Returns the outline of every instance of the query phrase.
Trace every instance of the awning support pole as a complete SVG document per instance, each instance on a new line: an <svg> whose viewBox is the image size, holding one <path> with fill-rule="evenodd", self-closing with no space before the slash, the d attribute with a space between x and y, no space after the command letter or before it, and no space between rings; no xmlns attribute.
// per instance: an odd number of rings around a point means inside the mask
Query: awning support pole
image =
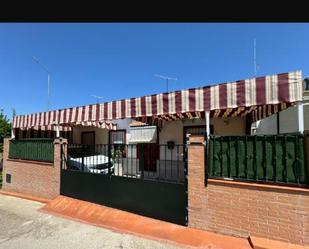
<svg viewBox="0 0 309 249"><path fill-rule="evenodd" d="M303 105L303 101L302 103L301 101L297 103L297 119L298 125L297 123L298 132L303 133L304 131L304 120Z"/></svg>
<svg viewBox="0 0 309 249"><path fill-rule="evenodd" d="M209 112L205 112L206 127L206 131L207 139L208 140L210 133L210 113Z"/></svg>
<svg viewBox="0 0 309 249"><path fill-rule="evenodd" d="M11 139L14 139L15 137L15 129L13 128L11 128Z"/></svg>
<svg viewBox="0 0 309 249"><path fill-rule="evenodd" d="M60 136L59 126L57 123L56 128L56 138L59 138Z"/></svg>

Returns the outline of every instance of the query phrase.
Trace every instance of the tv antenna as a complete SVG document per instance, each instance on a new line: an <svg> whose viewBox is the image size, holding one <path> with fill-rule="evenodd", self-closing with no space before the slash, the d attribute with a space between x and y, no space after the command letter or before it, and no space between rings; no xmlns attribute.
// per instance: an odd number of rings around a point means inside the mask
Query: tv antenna
<svg viewBox="0 0 309 249"><path fill-rule="evenodd" d="M99 100L104 98L102 96L92 95L91 96L97 99L97 103L99 103Z"/></svg>
<svg viewBox="0 0 309 249"><path fill-rule="evenodd" d="M51 76L50 72L40 61L37 57L33 56L32 57L33 61L41 66L43 69L47 74L47 111L49 111L50 105L50 80Z"/></svg>
<svg viewBox="0 0 309 249"><path fill-rule="evenodd" d="M169 87L168 89L169 84L169 80L173 80L176 81L179 79L175 78L174 78L167 76L156 74L153 76L166 80L167 93L169 91Z"/></svg>
<svg viewBox="0 0 309 249"><path fill-rule="evenodd" d="M257 74L257 70L256 55L256 39L254 39L254 74L255 78Z"/></svg>

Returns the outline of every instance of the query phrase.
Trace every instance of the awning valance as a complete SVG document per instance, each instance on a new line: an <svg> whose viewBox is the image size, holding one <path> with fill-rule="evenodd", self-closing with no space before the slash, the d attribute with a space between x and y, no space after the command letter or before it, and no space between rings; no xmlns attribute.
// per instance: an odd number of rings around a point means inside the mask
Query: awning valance
<svg viewBox="0 0 309 249"><path fill-rule="evenodd" d="M94 127L111 130L116 130L118 125L111 122L105 121L99 122L101 121L86 121L84 122L71 123L63 124L58 125L59 131L72 131L72 127L78 127L76 126L87 127ZM53 125L55 124L51 125L45 125L29 126L19 127L19 129L23 130L27 129L42 130L49 130L56 131L57 129L57 125Z"/></svg>
<svg viewBox="0 0 309 249"><path fill-rule="evenodd" d="M73 126L80 126L91 127L95 127L105 129L112 130L116 130L117 126L117 125L111 122L103 121L83 121L85 122L80 122L72 124L70 125Z"/></svg>
<svg viewBox="0 0 309 249"><path fill-rule="evenodd" d="M174 114L178 114L219 110L233 110L240 107L248 108L254 106L276 105L282 103L293 103L302 100L303 91L302 76L301 71L296 71L292 72L266 76L226 83L184 90L158 94L97 104L52 111L18 116L13 119L13 128L30 127L54 124L55 123L60 125L87 122L112 120L116 119L149 117Z"/></svg>
<svg viewBox="0 0 309 249"><path fill-rule="evenodd" d="M35 130L48 131L56 131L57 129L58 128L54 125L48 125L46 126L42 126L26 127L21 127L20 130L26 130L31 129ZM59 131L68 132L68 131L72 131L72 127L68 126L59 126Z"/></svg>

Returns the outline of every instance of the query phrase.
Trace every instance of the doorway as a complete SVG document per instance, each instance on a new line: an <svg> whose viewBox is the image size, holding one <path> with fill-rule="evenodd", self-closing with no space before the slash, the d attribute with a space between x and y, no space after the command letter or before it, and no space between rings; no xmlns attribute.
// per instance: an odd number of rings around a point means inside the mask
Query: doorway
<svg viewBox="0 0 309 249"><path fill-rule="evenodd" d="M144 144L139 143L137 145L136 143L137 154L137 158L141 160L143 157L143 170L148 171L156 171L156 168L157 160L159 160L160 150L160 145L156 143L142 143ZM142 170L141 167L142 167L141 165L140 170Z"/></svg>
<svg viewBox="0 0 309 249"><path fill-rule="evenodd" d="M82 132L81 135L81 143L83 146L83 151L84 155L91 156L95 154L95 132L93 131L89 132Z"/></svg>
<svg viewBox="0 0 309 249"><path fill-rule="evenodd" d="M81 144L90 145L95 145L95 132L93 131L89 131L91 132L82 132L81 135Z"/></svg>

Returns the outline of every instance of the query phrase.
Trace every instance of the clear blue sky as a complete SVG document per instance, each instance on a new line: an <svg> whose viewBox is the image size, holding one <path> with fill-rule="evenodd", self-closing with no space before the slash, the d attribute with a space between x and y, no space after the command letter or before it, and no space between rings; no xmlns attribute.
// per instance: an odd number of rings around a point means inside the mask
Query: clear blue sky
<svg viewBox="0 0 309 249"><path fill-rule="evenodd" d="M309 24L249 24L181 23L127 23L119 24L107 23L89 24L83 23L52 24L26 23L22 24L2 23L0 27L0 106L10 118L12 107L16 108L17 114L24 114L45 111L47 103L47 75L40 66L32 61L33 54L51 71L51 109L56 109L87 104L96 103L96 99L90 95L104 96L104 101L108 101L157 93L165 91L166 86L163 80L154 77L154 73L177 77L178 81L170 83L170 90L181 89L248 78L253 76L253 38L257 39L257 62L259 66L258 75L263 75L290 71L301 69L304 76L309 76Z"/></svg>

